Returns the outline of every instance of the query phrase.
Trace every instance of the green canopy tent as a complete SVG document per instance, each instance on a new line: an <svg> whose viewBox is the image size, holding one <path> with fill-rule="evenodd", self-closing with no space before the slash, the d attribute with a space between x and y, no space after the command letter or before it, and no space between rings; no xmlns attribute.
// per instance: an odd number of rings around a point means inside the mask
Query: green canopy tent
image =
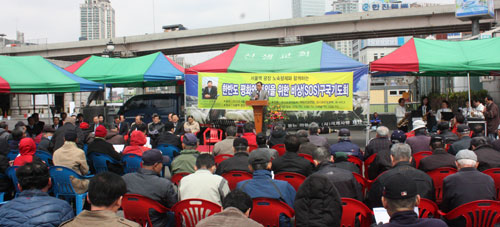
<svg viewBox="0 0 500 227"><path fill-rule="evenodd" d="M491 75L496 75L495 71L500 71L500 38L495 38L482 40L456 41L430 40L414 38L390 54L371 63L369 68L373 72L417 72L419 76L468 76L468 94L470 103L470 75L474 76Z"/></svg>
<svg viewBox="0 0 500 227"><path fill-rule="evenodd" d="M69 92L92 91L102 90L104 88L102 84L87 80L74 75L48 61L40 56L26 56L22 57L0 56L0 93L29 93L34 94L38 93L47 94L47 100L49 93L64 93ZM35 110L35 102L33 106Z"/></svg>

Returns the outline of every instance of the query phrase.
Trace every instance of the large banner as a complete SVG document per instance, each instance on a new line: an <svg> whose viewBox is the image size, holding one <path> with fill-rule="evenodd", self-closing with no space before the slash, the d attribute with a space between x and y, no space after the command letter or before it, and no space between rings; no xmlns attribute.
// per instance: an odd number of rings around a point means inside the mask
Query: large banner
<svg viewBox="0 0 500 227"><path fill-rule="evenodd" d="M267 90L269 97L269 106L280 105L281 109L287 111L353 111L353 72L330 72L328 73L199 73L198 84L198 107L209 109L222 109L245 110L252 109L245 104L246 101L251 99L252 94L256 89L256 82L263 82L263 90Z"/></svg>

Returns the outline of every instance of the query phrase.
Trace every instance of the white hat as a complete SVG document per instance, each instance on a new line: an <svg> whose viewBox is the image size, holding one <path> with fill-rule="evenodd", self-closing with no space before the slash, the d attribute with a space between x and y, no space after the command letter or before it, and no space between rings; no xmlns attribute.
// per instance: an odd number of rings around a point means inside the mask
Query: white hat
<svg viewBox="0 0 500 227"><path fill-rule="evenodd" d="M422 120L415 120L413 123L413 130L416 130L422 128L426 128L426 125L424 121Z"/></svg>

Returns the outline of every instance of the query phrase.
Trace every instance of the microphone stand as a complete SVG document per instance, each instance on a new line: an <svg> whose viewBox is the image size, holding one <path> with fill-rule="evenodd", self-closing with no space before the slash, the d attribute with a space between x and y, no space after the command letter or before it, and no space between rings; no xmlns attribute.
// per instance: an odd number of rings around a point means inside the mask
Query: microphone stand
<svg viewBox="0 0 500 227"><path fill-rule="evenodd" d="M211 113L212 110L216 102L218 97L220 96L218 95L216 95L211 107L209 110L207 118L207 122L209 122L210 126L212 126ZM209 145L208 143L209 149L209 153L211 153L212 152L211 147L210 143ZM206 140L206 138L203 139Z"/></svg>

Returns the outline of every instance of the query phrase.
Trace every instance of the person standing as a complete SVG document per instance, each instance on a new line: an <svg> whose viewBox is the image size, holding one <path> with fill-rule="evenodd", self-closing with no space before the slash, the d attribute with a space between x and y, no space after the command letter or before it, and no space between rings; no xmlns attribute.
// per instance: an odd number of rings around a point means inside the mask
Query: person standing
<svg viewBox="0 0 500 227"><path fill-rule="evenodd" d="M488 137L492 140L496 140L496 136L498 127L500 122L499 113L499 109L497 105L493 102L493 98L491 96L487 96L485 99L486 107L483 111L483 114L487 123L487 129Z"/></svg>
<svg viewBox="0 0 500 227"><path fill-rule="evenodd" d="M256 83L256 90L253 91L251 95L251 100L268 100L269 96L267 90L263 90L263 83L259 81L259 82Z"/></svg>
<svg viewBox="0 0 500 227"><path fill-rule="evenodd" d="M396 106L395 111L397 125L399 126L398 129L403 131L406 132L408 131L408 123L404 124L403 123L404 118L405 120L406 114L405 98L400 98L398 101L399 106Z"/></svg>

